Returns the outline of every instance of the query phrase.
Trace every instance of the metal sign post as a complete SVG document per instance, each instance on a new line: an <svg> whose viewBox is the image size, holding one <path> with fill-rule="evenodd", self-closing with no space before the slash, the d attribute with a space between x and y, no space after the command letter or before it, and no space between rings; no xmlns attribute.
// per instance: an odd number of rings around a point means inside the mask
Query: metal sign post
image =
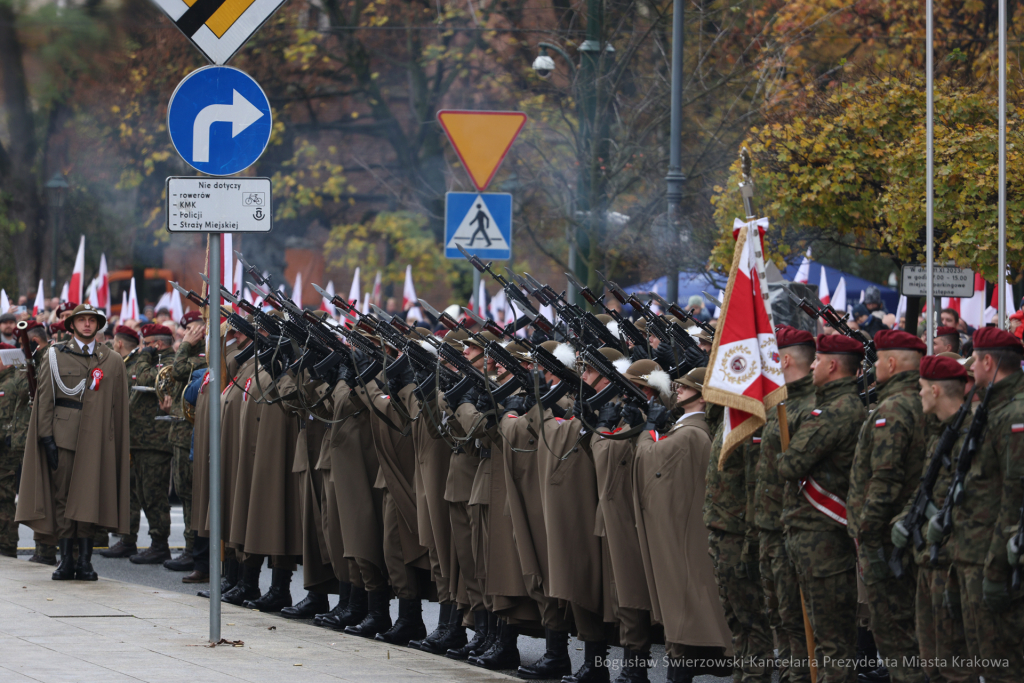
<svg viewBox="0 0 1024 683"><path fill-rule="evenodd" d="M209 549L210 604L210 641L215 644L221 640L221 515L220 416L221 372L220 310L221 304L222 261L220 233L209 233L210 250L209 329L207 355L210 378L208 385L209 397L209 518L210 526Z"/></svg>
<svg viewBox="0 0 1024 683"><path fill-rule="evenodd" d="M934 242L933 219L933 155L934 147L933 134L934 80L933 49L933 0L926 0L926 152L926 288L927 292L926 299L927 306L926 325L927 337L926 346L928 355L933 354L931 341L934 337L935 306L934 301Z"/></svg>

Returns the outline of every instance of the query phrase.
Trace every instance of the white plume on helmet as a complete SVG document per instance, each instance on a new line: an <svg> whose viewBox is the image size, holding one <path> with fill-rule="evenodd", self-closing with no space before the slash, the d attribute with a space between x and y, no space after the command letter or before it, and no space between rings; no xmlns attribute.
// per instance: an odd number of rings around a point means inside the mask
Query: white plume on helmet
<svg viewBox="0 0 1024 683"><path fill-rule="evenodd" d="M574 350L572 346L566 343L559 343L552 353L562 364L571 369L575 368L576 359Z"/></svg>
<svg viewBox="0 0 1024 683"><path fill-rule="evenodd" d="M666 398L670 397L672 393L671 383L671 379L667 372L655 368L650 374L643 378L651 387L657 390L661 397Z"/></svg>
<svg viewBox="0 0 1024 683"><path fill-rule="evenodd" d="M613 336L617 339L620 337L620 327L618 322L614 320L607 322L606 326Z"/></svg>
<svg viewBox="0 0 1024 683"><path fill-rule="evenodd" d="M436 348L425 340L420 339L418 342L420 346L431 353L436 356L438 352Z"/></svg>
<svg viewBox="0 0 1024 683"><path fill-rule="evenodd" d="M624 357L614 360L612 363L616 370L620 373L625 373L631 365L631 362L629 358Z"/></svg>

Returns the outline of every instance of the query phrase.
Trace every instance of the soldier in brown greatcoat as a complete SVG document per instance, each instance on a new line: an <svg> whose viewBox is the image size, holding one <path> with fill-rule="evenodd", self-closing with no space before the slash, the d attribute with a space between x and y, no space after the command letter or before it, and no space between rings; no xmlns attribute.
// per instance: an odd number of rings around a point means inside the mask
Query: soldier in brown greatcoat
<svg viewBox="0 0 1024 683"><path fill-rule="evenodd" d="M117 353L96 342L96 335L107 323L104 313L87 304L77 306L65 324L73 331L73 339L50 348L39 368L38 388L28 434L16 519L42 534L57 534L62 560L53 575L54 580L97 580L91 561L93 547L92 538L97 527L127 534L129 529L129 489L130 485L128 387L123 361ZM77 565L72 562L72 545L77 542L79 557Z"/></svg>

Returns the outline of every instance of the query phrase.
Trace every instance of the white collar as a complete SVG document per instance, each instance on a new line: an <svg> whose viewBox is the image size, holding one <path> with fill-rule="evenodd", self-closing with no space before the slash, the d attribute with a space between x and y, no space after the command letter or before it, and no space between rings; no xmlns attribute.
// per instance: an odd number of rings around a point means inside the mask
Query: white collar
<svg viewBox="0 0 1024 683"><path fill-rule="evenodd" d="M690 412L685 413L677 419L675 424L680 424L689 417L696 415L704 415L706 411L696 411Z"/></svg>
<svg viewBox="0 0 1024 683"><path fill-rule="evenodd" d="M83 342L76 337L74 337L75 342L79 346L80 350L90 355L93 354L95 348L96 342L95 338L87 344Z"/></svg>

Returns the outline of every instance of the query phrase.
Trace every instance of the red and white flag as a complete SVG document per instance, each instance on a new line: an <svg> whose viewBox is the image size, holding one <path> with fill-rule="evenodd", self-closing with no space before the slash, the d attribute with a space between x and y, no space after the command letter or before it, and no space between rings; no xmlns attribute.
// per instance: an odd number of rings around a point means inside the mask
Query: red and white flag
<svg viewBox="0 0 1024 683"><path fill-rule="evenodd" d="M128 317L130 312L128 305L127 291L122 290L122 299L119 316L119 320L122 325L125 321L131 319Z"/></svg>
<svg viewBox="0 0 1024 683"><path fill-rule="evenodd" d="M303 288L301 272L297 272L293 286L292 299L293 303L300 309L303 307L302 300L302 286Z"/></svg>
<svg viewBox="0 0 1024 683"><path fill-rule="evenodd" d="M834 308L841 314L847 312L847 298L845 278L841 276L834 294L831 298L831 302Z"/></svg>
<svg viewBox="0 0 1024 683"><path fill-rule="evenodd" d="M0 314L8 312L10 308L10 303L8 295L4 289L0 289Z"/></svg>
<svg viewBox="0 0 1024 683"><path fill-rule="evenodd" d="M366 293L364 296L361 311L362 315L366 315L370 313L370 294Z"/></svg>
<svg viewBox="0 0 1024 683"><path fill-rule="evenodd" d="M828 305L831 299L826 276L825 267L821 266L820 280L818 292L818 297L822 304Z"/></svg>
<svg viewBox="0 0 1024 683"><path fill-rule="evenodd" d="M69 296L69 282L64 282L59 299L62 303L70 301ZM76 301L76 304L82 302Z"/></svg>
<svg viewBox="0 0 1024 683"><path fill-rule="evenodd" d="M36 316L45 310L45 301L43 280L40 279L33 307L33 311L32 315Z"/></svg>
<svg viewBox="0 0 1024 683"><path fill-rule="evenodd" d="M320 310L327 312L332 318L336 317L337 313L335 306L331 302L335 293L333 281L328 281L324 291L330 296L328 297L322 297L320 308Z"/></svg>
<svg viewBox="0 0 1024 683"><path fill-rule="evenodd" d="M382 300L382 272L377 270L373 286L371 299L373 304L379 307L383 307Z"/></svg>
<svg viewBox="0 0 1024 683"><path fill-rule="evenodd" d="M737 241L722 310L707 368L702 397L709 403L725 407L723 444L718 464L721 470L729 453L764 425L767 410L786 398L786 391L768 298L764 267L762 236L768 225L768 218L746 223L737 219L734 231Z"/></svg>
<svg viewBox="0 0 1024 683"><path fill-rule="evenodd" d="M808 247L806 254L801 263L794 279L795 282L805 284L809 283L809 276L811 249Z"/></svg>
<svg viewBox="0 0 1024 683"><path fill-rule="evenodd" d="M80 242L68 291L61 301L71 301L77 304L83 302L85 247L85 237L83 234L80 239Z"/></svg>
<svg viewBox="0 0 1024 683"><path fill-rule="evenodd" d="M425 317L420 309L418 305L418 298L414 286L411 265L407 265L403 290L403 304L402 308L406 313L407 320L416 321L424 321Z"/></svg>
<svg viewBox="0 0 1024 683"><path fill-rule="evenodd" d="M140 313L141 313L137 296L135 278L132 276L130 284L127 301L127 307L128 311L127 316L122 310L121 320L140 320Z"/></svg>
<svg viewBox="0 0 1024 683"><path fill-rule="evenodd" d="M352 283L348 297L348 300L351 305L358 306L361 300L360 287L360 268L357 266L355 270Z"/></svg>
<svg viewBox="0 0 1024 683"><path fill-rule="evenodd" d="M974 292L974 297L961 299L960 306L960 316L970 327L976 329L984 326L986 282L980 273L975 273Z"/></svg>
<svg viewBox="0 0 1024 683"><path fill-rule="evenodd" d="M178 291L175 289L170 293L169 304L169 312L173 321L176 323L181 320L184 314L181 297Z"/></svg>
<svg viewBox="0 0 1024 683"><path fill-rule="evenodd" d="M87 289L86 299L89 304L98 309L101 308L99 304L97 292L98 286L98 280L94 278Z"/></svg>
<svg viewBox="0 0 1024 683"><path fill-rule="evenodd" d="M96 292L98 301L97 308L103 308L108 318L111 314L111 301L108 269L105 254L101 254Z"/></svg>

